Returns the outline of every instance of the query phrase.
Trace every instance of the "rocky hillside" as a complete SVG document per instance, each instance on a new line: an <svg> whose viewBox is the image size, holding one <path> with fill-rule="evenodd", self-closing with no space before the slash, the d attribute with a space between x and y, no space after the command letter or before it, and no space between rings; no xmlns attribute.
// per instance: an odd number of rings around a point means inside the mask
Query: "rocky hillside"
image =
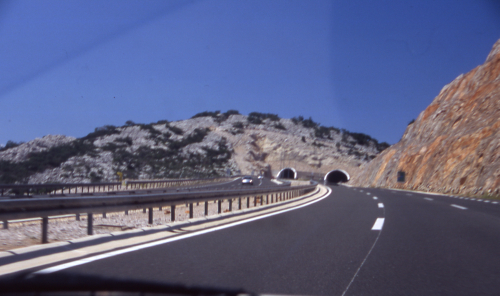
<svg viewBox="0 0 500 296"><path fill-rule="evenodd" d="M444 87L434 100L406 130L400 142L385 151L363 168L363 171L353 183L361 186L390 187L423 190L446 193L481 195L499 195L500 181L500 39L495 44L483 65L477 67L465 75L461 75ZM397 182L397 171L405 171L405 182Z"/></svg>
<svg viewBox="0 0 500 296"><path fill-rule="evenodd" d="M288 119L283 119L274 114L252 113L245 117L233 109L225 113L215 112L203 112L190 119L176 122L161 121L149 124L139 124L129 121L122 127L108 126L101 127L84 137L76 139L70 137L49 135L17 146L12 143L0 151L0 183L95 182L117 180L117 172L122 172L126 179L143 179L203 177L226 175L229 170L233 174L245 174L263 172L269 175L284 166L293 167L300 171L324 173L332 169L341 168L355 176L360 165L374 158L379 152L388 147L387 143L380 143L366 135L322 126L312 120L299 117Z"/></svg>

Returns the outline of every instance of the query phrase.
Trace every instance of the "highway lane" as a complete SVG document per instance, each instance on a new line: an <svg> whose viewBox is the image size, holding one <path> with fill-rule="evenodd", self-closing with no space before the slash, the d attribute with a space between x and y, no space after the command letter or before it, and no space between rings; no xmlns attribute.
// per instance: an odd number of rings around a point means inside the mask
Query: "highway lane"
<svg viewBox="0 0 500 296"><path fill-rule="evenodd" d="M385 205L386 222L380 239L359 275L359 279L354 282L349 291L353 295L363 294L370 290L374 291L378 294L393 295L497 295L500 290L500 252L500 207L494 204L443 196L374 189L358 189L375 196Z"/></svg>
<svg viewBox="0 0 500 296"><path fill-rule="evenodd" d="M234 227L85 264L50 274L55 277L62 273L71 273L121 278L129 278L185 284L240 288L259 293L330 295L496 295L500 289L500 251L500 205L448 197L388 190L333 186L331 196L307 207ZM372 230L375 219L385 217L382 231Z"/></svg>
<svg viewBox="0 0 500 296"><path fill-rule="evenodd" d="M243 288L247 290L261 293L268 292L286 294L341 294L350 282L357 269L368 253L379 232L370 230L374 222L384 211L377 207L377 203L363 195L358 195L344 187L338 187L335 195L307 207L238 226L167 244L113 257L74 267L60 272L77 273L91 275L102 275L120 278L131 278L197 285Z"/></svg>

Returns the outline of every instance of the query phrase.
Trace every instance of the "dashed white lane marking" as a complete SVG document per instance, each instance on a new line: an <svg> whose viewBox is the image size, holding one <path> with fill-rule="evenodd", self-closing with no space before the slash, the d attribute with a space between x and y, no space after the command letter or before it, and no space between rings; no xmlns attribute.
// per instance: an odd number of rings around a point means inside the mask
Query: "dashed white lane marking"
<svg viewBox="0 0 500 296"><path fill-rule="evenodd" d="M363 190L360 190L360 192L363 192Z"/></svg>
<svg viewBox="0 0 500 296"><path fill-rule="evenodd" d="M370 192L365 193L368 195L370 195Z"/></svg>
<svg viewBox="0 0 500 296"><path fill-rule="evenodd" d="M382 230L382 229L384 222L385 218L377 218L372 228L372 230L378 230L378 231Z"/></svg>
<svg viewBox="0 0 500 296"><path fill-rule="evenodd" d="M374 197L373 195L373 199L376 200L379 198L375 196Z"/></svg>
<svg viewBox="0 0 500 296"><path fill-rule="evenodd" d="M451 204L451 206L459 209L465 210L468 208L460 206L459 205Z"/></svg>
<svg viewBox="0 0 500 296"><path fill-rule="evenodd" d="M493 202L491 203L493 204L497 204L499 203L495 201Z"/></svg>
<svg viewBox="0 0 500 296"><path fill-rule="evenodd" d="M378 203L378 208L384 208L384 207L383 203Z"/></svg>
<svg viewBox="0 0 500 296"><path fill-rule="evenodd" d="M409 193L405 194L408 196L412 196L413 195Z"/></svg>
<svg viewBox="0 0 500 296"><path fill-rule="evenodd" d="M424 199L426 200L433 201L433 199L431 198L425 197Z"/></svg>
<svg viewBox="0 0 500 296"><path fill-rule="evenodd" d="M489 203L491 201L489 200L484 200L485 203Z"/></svg>
<svg viewBox="0 0 500 296"><path fill-rule="evenodd" d="M483 201L483 199L477 199L477 201Z"/></svg>
<svg viewBox="0 0 500 296"><path fill-rule="evenodd" d="M464 197L459 197L460 199L464 199ZM468 198L467 197L467 199L468 199Z"/></svg>

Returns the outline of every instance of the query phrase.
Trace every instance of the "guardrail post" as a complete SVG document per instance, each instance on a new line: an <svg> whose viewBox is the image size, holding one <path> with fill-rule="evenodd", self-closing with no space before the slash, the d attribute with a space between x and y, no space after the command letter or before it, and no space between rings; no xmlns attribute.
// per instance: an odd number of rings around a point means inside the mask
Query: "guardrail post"
<svg viewBox="0 0 500 296"><path fill-rule="evenodd" d="M207 201L205 201L205 211L204 212L206 213L204 213L206 217L208 214L208 208L209 202Z"/></svg>
<svg viewBox="0 0 500 296"><path fill-rule="evenodd" d="M218 200L218 213L220 214L222 210L221 209L222 204L222 200Z"/></svg>
<svg viewBox="0 0 500 296"><path fill-rule="evenodd" d="M125 210L125 215L129 215L129 211L127 210Z"/></svg>
<svg viewBox="0 0 500 296"><path fill-rule="evenodd" d="M88 220L87 233L89 235L93 235L93 213L88 213L87 216L88 216Z"/></svg>
<svg viewBox="0 0 500 296"><path fill-rule="evenodd" d="M80 214L78 213L74 215L76 216L75 217L76 221L80 221Z"/></svg>
<svg viewBox="0 0 500 296"><path fill-rule="evenodd" d="M266 198L266 204L269 204L269 196L267 193Z"/></svg>
<svg viewBox="0 0 500 296"><path fill-rule="evenodd" d="M103 218L107 218L106 213L107 212L103 212L102 216Z"/></svg>
<svg viewBox="0 0 500 296"><path fill-rule="evenodd" d="M228 200L229 204L229 211L232 211L232 199L230 199Z"/></svg>
<svg viewBox="0 0 500 296"><path fill-rule="evenodd" d="M189 218L193 218L194 217L193 212L193 203L190 203L189 206Z"/></svg>
<svg viewBox="0 0 500 296"><path fill-rule="evenodd" d="M242 208L241 197L239 197L238 205L238 209L241 210Z"/></svg>
<svg viewBox="0 0 500 296"><path fill-rule="evenodd" d="M171 205L171 221L175 221L175 205Z"/></svg>
<svg viewBox="0 0 500 296"><path fill-rule="evenodd" d="M248 195L247 200L247 208L250 208L250 198Z"/></svg>
<svg viewBox="0 0 500 296"><path fill-rule="evenodd" d="M162 206L159 206L159 211L162 211Z"/></svg>
<svg viewBox="0 0 500 296"><path fill-rule="evenodd" d="M263 195L261 195L260 198L260 204L262 207L263 203Z"/></svg>
<svg viewBox="0 0 500 296"><path fill-rule="evenodd" d="M257 198L258 197L254 196L254 207L258 206L257 205Z"/></svg>
<svg viewBox="0 0 500 296"><path fill-rule="evenodd" d="M3 229L8 229L8 220L3 220Z"/></svg>
<svg viewBox="0 0 500 296"><path fill-rule="evenodd" d="M149 215L148 224L153 224L153 208L151 207L147 210L149 210Z"/></svg>
<svg viewBox="0 0 500 296"><path fill-rule="evenodd" d="M48 243L48 217L42 217L42 235L41 241L42 239L42 244Z"/></svg>

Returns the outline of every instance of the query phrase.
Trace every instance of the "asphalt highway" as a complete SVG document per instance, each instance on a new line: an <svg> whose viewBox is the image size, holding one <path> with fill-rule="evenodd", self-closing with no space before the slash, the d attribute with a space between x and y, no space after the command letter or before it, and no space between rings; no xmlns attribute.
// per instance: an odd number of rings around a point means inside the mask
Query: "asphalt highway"
<svg viewBox="0 0 500 296"><path fill-rule="evenodd" d="M332 186L332 193L327 198L303 208L213 232L99 260L62 270L48 275L56 278L64 274L76 274L215 287L239 288L258 293L316 295L498 295L500 290L500 204L490 201L463 199L453 197L388 190Z"/></svg>

